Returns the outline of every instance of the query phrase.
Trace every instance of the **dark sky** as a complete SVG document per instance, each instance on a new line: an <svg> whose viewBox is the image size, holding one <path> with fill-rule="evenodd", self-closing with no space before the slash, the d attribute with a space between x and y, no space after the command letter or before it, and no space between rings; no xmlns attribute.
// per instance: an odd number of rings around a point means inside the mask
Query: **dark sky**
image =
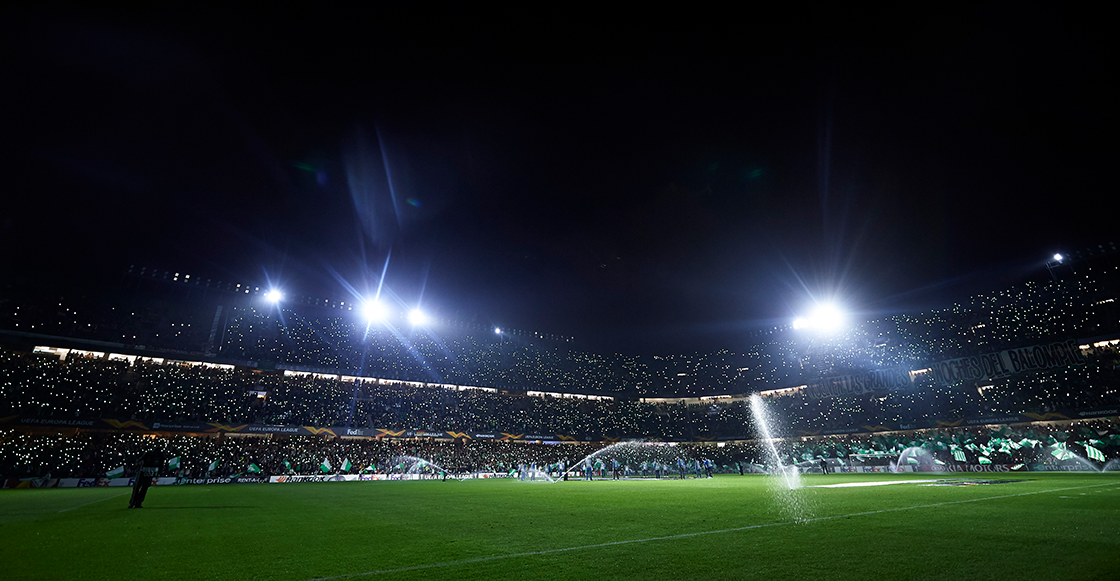
<svg viewBox="0 0 1120 581"><path fill-rule="evenodd" d="M1111 32L1090 15L1048 15L1034 19L972 12L949 15L825 13L611 22L528 20L426 22L412 17L294 16L286 23L230 18L107 18L76 14L21 15L5 24L6 92L3 241L5 276L54 281L113 279L131 263L228 280L273 281L291 292L340 297L374 288L389 255L385 285L402 300L451 317L576 337L586 349L665 353L742 347L747 329L787 323L816 301L836 299L864 317L942 304L967 292L996 288L1045 273L1045 256L1115 241L1114 104L1115 49Z"/></svg>

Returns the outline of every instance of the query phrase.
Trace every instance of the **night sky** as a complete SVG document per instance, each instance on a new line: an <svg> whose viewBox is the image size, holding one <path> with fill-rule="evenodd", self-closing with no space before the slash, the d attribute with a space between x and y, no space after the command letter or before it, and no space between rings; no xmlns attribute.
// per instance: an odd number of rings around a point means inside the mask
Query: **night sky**
<svg viewBox="0 0 1120 581"><path fill-rule="evenodd" d="M1046 257L1115 241L1115 73L1114 33L1091 15L969 14L947 15L818 13L744 17L710 14L699 20L589 22L535 17L428 22L412 17L293 16L285 23L244 18L106 18L75 14L21 15L4 24L7 104L4 124L3 277L28 283L73 285L117 281L130 264L256 284L269 280L289 292L344 299L375 289L388 256L385 286L407 305L419 304L443 317L576 337L582 349L662 354L745 346L750 329L786 324L817 301L837 300L862 318L945 305L968 294L1046 276Z"/></svg>

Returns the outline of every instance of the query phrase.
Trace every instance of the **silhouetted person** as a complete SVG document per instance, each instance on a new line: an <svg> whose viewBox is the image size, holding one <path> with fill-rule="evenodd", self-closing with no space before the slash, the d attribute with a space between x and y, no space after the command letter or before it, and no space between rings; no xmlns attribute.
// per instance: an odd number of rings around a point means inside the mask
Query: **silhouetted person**
<svg viewBox="0 0 1120 581"><path fill-rule="evenodd" d="M157 450L149 450L143 454L140 460L140 465L135 477L133 489L128 508L142 508L142 504L146 496L147 489L150 487L163 465L164 461L163 453Z"/></svg>

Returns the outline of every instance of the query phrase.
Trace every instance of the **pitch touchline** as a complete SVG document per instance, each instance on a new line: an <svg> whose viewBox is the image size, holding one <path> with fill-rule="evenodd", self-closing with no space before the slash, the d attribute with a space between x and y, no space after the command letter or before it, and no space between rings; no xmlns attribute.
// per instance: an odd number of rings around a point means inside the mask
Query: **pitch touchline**
<svg viewBox="0 0 1120 581"><path fill-rule="evenodd" d="M1064 491L1116 485L1116 481L1105 484L1101 484L1053 489L996 496L886 509L806 519L798 521L790 521L763 524L709 531L704 531L638 539L616 541L569 547L483 557L389 569L314 578L305 581L327 581L443 567L492 561L518 557L533 556L638 543L685 538L750 530L787 525L821 521L860 516L975 502Z"/></svg>
<svg viewBox="0 0 1120 581"><path fill-rule="evenodd" d="M87 503L77 506L66 509L58 511L61 513L91 505L92 504L115 498L129 494L129 492L125 492L120 494L104 498Z"/></svg>

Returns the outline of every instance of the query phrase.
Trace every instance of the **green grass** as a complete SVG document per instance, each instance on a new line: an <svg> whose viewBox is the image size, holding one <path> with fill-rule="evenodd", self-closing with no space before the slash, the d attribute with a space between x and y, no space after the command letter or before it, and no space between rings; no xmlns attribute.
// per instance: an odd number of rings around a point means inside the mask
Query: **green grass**
<svg viewBox="0 0 1120 581"><path fill-rule="evenodd" d="M801 489L794 494L809 521L795 523L761 476L724 476L705 481L523 483L514 481L318 483L152 487L143 510L126 510L128 488L0 490L0 570L6 579L261 579L296 581L336 576L352 579L740 579L1115 579L1120 568L1120 477L1108 474L1046 474L972 475L976 478L1031 479L1026 482L966 487L932 487L909 484L863 488ZM903 475L804 476L804 484L903 479Z"/></svg>

